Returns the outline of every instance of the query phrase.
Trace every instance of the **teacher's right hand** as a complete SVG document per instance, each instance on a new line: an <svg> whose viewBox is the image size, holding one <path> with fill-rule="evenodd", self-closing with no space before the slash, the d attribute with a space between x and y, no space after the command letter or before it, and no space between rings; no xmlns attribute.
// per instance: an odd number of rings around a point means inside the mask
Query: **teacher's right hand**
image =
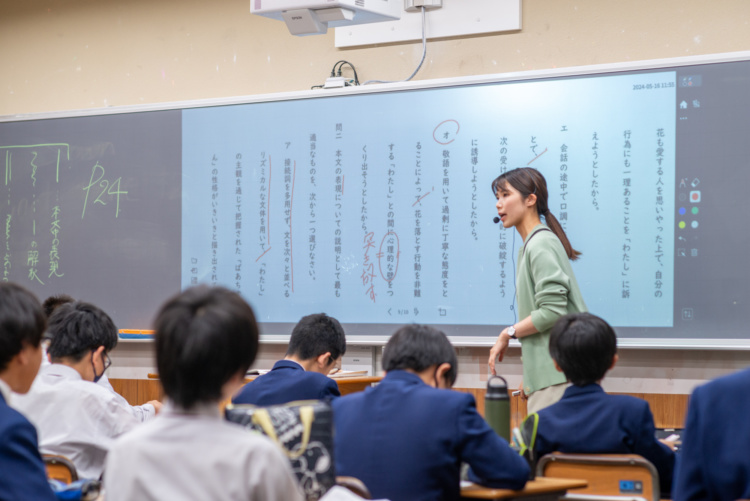
<svg viewBox="0 0 750 501"><path fill-rule="evenodd" d="M489 358L488 364L491 374L496 375L495 362L502 362L505 353L509 344L510 337L507 333L507 328L502 331L493 347L491 348Z"/></svg>

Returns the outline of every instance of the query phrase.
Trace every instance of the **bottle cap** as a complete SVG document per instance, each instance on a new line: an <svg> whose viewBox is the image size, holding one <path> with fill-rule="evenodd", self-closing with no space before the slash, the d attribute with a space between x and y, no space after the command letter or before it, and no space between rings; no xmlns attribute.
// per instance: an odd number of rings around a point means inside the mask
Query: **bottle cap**
<svg viewBox="0 0 750 501"><path fill-rule="evenodd" d="M487 385L487 389L485 399L508 399L507 386L507 381L503 377L492 375L488 380Z"/></svg>

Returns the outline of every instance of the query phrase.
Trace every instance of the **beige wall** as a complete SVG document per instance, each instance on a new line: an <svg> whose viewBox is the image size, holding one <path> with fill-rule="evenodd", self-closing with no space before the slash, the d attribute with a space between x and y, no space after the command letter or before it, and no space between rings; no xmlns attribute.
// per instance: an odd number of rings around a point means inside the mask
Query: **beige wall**
<svg viewBox="0 0 750 501"><path fill-rule="evenodd" d="M250 15L248 0L0 0L0 115L152 103L303 90L324 81L335 61L344 58L355 64L362 79L402 79L410 74L422 53L419 42L342 50L335 49L332 29L327 36L291 37L282 23ZM750 3L745 0L669 0L656 2L648 0L528 0L523 2L523 30L513 33L442 40L429 43L427 63L415 79L431 79L746 50L750 48Z"/></svg>
<svg viewBox="0 0 750 501"><path fill-rule="evenodd" d="M0 115L165 102L303 90L324 81L336 60L347 59L357 67L361 79L401 79L411 73L422 53L419 42L342 50L335 49L333 31L325 36L297 38L290 36L282 23L249 15L249 0L0 0ZM526 0L523 4L523 30L506 34L451 39L429 42L427 61L416 79L431 79L750 50L750 3L746 0L579 0ZM687 393L700 382L750 364L750 352L626 350L608 382L610 390L652 393ZM145 377L153 368L151 344L130 344L117 349L112 377ZM486 349L462 348L460 387L482 386L486 377ZM515 385L520 378L520 363L516 349L502 368ZM284 352L281 347L265 346L258 365L267 369Z"/></svg>

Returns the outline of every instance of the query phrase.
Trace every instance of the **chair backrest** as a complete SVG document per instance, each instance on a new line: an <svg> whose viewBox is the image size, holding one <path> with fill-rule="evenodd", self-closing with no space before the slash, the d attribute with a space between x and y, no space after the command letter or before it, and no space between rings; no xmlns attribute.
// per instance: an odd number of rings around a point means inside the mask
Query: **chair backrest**
<svg viewBox="0 0 750 501"><path fill-rule="evenodd" d="M47 477L50 479L58 480L64 483L69 484L78 480L77 470L72 462L66 457L58 455L44 454L43 457L47 473Z"/></svg>
<svg viewBox="0 0 750 501"><path fill-rule="evenodd" d="M362 498L367 500L372 499L371 494L369 490L363 482L357 478L348 476L336 476L336 484L347 489Z"/></svg>
<svg viewBox="0 0 750 501"><path fill-rule="evenodd" d="M289 460L292 468L299 481L307 501L316 501L336 483L333 438L333 414L329 402L310 400L291 402L287 404L264 407L258 407L250 405L228 405L225 409L225 416L227 420L241 425L250 430L265 434L280 447Z"/></svg>
<svg viewBox="0 0 750 501"><path fill-rule="evenodd" d="M588 481L588 487L570 491L574 495L578 494L604 496L617 496L621 499L639 497L651 501L660 501L660 490L658 473L652 463L641 456L633 454L572 454L556 452L546 455L539 460L537 467L537 476L584 479Z"/></svg>

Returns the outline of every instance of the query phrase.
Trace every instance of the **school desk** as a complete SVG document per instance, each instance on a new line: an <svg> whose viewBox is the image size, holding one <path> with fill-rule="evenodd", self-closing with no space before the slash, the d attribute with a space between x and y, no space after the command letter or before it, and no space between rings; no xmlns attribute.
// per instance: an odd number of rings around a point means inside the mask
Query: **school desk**
<svg viewBox="0 0 750 501"><path fill-rule="evenodd" d="M470 499L493 500L546 501L556 501L566 494L568 489L582 488L588 485L585 480L556 478L548 477L540 477L533 480L529 481L523 489L519 490L501 489L497 489L486 487L471 483L464 485L462 483L461 492L461 499L466 500Z"/></svg>

